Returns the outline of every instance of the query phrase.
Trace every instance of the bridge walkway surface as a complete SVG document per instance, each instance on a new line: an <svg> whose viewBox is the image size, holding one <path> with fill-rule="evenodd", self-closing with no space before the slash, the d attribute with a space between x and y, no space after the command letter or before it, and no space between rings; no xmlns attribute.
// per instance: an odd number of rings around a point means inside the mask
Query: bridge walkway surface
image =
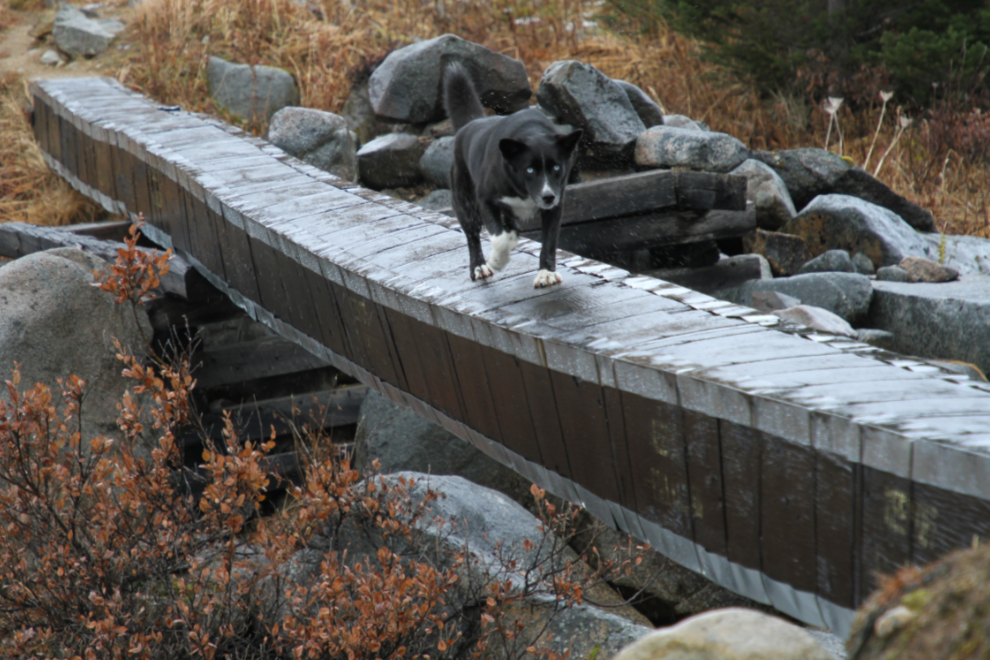
<svg viewBox="0 0 990 660"><path fill-rule="evenodd" d="M179 252L250 315L390 398L433 420L549 491L583 505L594 515L731 590L844 636L855 609L877 584L877 575L910 562L924 563L990 535L990 388L920 362L839 337L773 329L774 318L672 284L565 253L558 260L563 285L534 290L539 244L522 240L508 268L488 284L469 281L464 238L455 220L382 195L303 164L271 145L210 118L163 107L109 79L79 78L34 82L34 130L49 164L77 188L115 213L145 216L148 237Z"/></svg>

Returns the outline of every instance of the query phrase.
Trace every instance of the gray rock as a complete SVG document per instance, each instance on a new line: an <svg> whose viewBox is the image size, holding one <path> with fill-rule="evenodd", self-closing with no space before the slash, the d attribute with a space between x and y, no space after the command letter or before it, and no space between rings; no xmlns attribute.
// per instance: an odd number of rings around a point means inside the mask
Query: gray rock
<svg viewBox="0 0 990 660"><path fill-rule="evenodd" d="M355 466L364 473L375 459L380 460L382 473L407 470L437 475L458 475L480 485L499 491L520 502L533 502L529 492L530 484L515 472L481 452L472 445L451 434L441 427L420 417L407 408L395 404L377 393L369 392L361 406L355 449Z"/></svg>
<svg viewBox="0 0 990 660"><path fill-rule="evenodd" d="M844 194L856 197L888 209L902 217L908 224L919 231L934 231L934 220L931 213L910 202L857 166L837 155L822 149L804 148L774 152L754 151L752 156L772 167L783 179L797 208L802 209L817 196L829 194Z"/></svg>
<svg viewBox="0 0 990 660"><path fill-rule="evenodd" d="M641 167L669 168L680 167L703 171L727 173L739 166L748 158L749 151L742 142L725 133L697 131L660 126L655 126L640 134L636 140L634 156L635 163Z"/></svg>
<svg viewBox="0 0 990 660"><path fill-rule="evenodd" d="M749 158L729 173L733 175L746 177L747 181L746 199L756 208L757 226L766 230L776 231L798 214L786 186L780 176L771 168L761 161Z"/></svg>
<svg viewBox="0 0 990 660"><path fill-rule="evenodd" d="M685 115L679 114L665 114L663 124L669 127L676 128L682 128L692 130L709 131L710 129L705 123L693 120Z"/></svg>
<svg viewBox="0 0 990 660"><path fill-rule="evenodd" d="M61 5L56 14L52 35L59 50L73 58L93 57L106 51L117 34L124 29L125 25L117 19L96 19L88 17L83 11L70 5Z"/></svg>
<svg viewBox="0 0 990 660"><path fill-rule="evenodd" d="M419 162L425 150L418 137L401 133L390 133L374 139L360 148L357 154L359 172L361 181L371 188L378 189L411 186L419 182L422 178L419 169Z"/></svg>
<svg viewBox="0 0 990 660"><path fill-rule="evenodd" d="M825 272L857 272L855 267L849 254L846 250L835 249L833 250L827 250L820 255L806 262L799 268L798 273Z"/></svg>
<svg viewBox="0 0 990 660"><path fill-rule="evenodd" d="M443 71L450 62L460 62L468 71L484 105L506 113L525 108L532 93L523 63L451 34L447 34L436 38L409 45L394 51L375 69L368 83L369 100L376 114L381 117L408 123L419 124L440 120L445 116L441 91Z"/></svg>
<svg viewBox="0 0 990 660"><path fill-rule="evenodd" d="M754 234L743 239L744 247L747 251L763 255L769 263L772 273L776 276L786 276L795 274L802 265L811 258L809 251L802 238L791 234L767 231L758 228Z"/></svg>
<svg viewBox="0 0 990 660"><path fill-rule="evenodd" d="M856 252L852 258L852 263L856 272L866 275L873 275L876 271L874 263L871 259L861 252Z"/></svg>
<svg viewBox="0 0 990 660"><path fill-rule="evenodd" d="M949 235L934 233L922 233L918 235L929 245L930 258L943 265L953 268L963 275L990 275L990 239L972 236L960 235Z"/></svg>
<svg viewBox="0 0 990 660"><path fill-rule="evenodd" d="M857 336L855 331L847 321L825 309L810 305L798 305L793 307L777 310L771 313L794 324L806 326L817 331L840 336L844 336L853 338Z"/></svg>
<svg viewBox="0 0 990 660"><path fill-rule="evenodd" d="M65 63L65 61L61 55L55 49L49 49L44 52L40 58L40 63L50 66L57 66Z"/></svg>
<svg viewBox="0 0 990 660"><path fill-rule="evenodd" d="M625 160L630 156L636 137L646 129L625 91L594 66L573 60L553 62L544 72L537 93L537 99L541 107L559 122L585 130L580 147L583 154L594 160Z"/></svg>
<svg viewBox="0 0 990 660"><path fill-rule="evenodd" d="M614 80L615 83L621 87L628 97L634 109L646 128L664 124L664 114L662 108L639 87L632 83L622 80Z"/></svg>
<svg viewBox="0 0 990 660"><path fill-rule="evenodd" d="M778 310L782 310L800 305L801 301L794 297L775 291L754 291L751 295L751 306L757 310L766 313L770 313Z"/></svg>
<svg viewBox="0 0 990 660"><path fill-rule="evenodd" d="M953 282L937 283L916 283L881 281L873 281L874 298L866 325L892 332L894 336L893 349L899 352L923 357L955 360L974 364L986 373L990 373L990 278L979 276L969 276Z"/></svg>
<svg viewBox="0 0 990 660"><path fill-rule="evenodd" d="M921 257L909 256L902 260L898 265L906 271L913 282L945 282L957 280L960 274L955 269L944 266L932 260Z"/></svg>
<svg viewBox="0 0 990 660"><path fill-rule="evenodd" d="M210 96L219 104L235 115L251 121L268 120L281 109L288 106L298 106L300 102L300 93L292 74L281 68L232 63L212 55L208 62L207 79Z"/></svg>
<svg viewBox="0 0 990 660"><path fill-rule="evenodd" d="M672 627L656 630L625 649L617 656L615 660L832 660L832 656L804 629L773 616L743 608L726 608L694 616Z"/></svg>
<svg viewBox="0 0 990 660"><path fill-rule="evenodd" d="M781 231L801 237L812 255L818 255L829 249L844 249L851 253L862 252L876 264L885 265L897 264L906 256L929 256L929 245L910 226L894 213L885 208L852 196L831 194L817 197L789 223Z"/></svg>
<svg viewBox="0 0 990 660"><path fill-rule="evenodd" d="M355 136L341 116L320 110L298 107L286 107L273 114L268 131L269 141L300 160L352 182L357 181L357 148Z"/></svg>
<svg viewBox="0 0 990 660"><path fill-rule="evenodd" d="M898 265L880 267L876 272L876 280L898 282L911 282L912 280L911 276L905 269Z"/></svg>
<svg viewBox="0 0 990 660"><path fill-rule="evenodd" d="M77 375L87 381L83 434L87 439L100 435L119 436L117 406L125 391L135 383L121 375L123 365L117 358L112 339L116 337L137 356L145 353L145 337L150 339L152 331L146 315L140 309L137 320L128 306L115 304L111 295L93 286L93 270L106 270L107 262L76 249L61 248L28 255L0 267L0 368L3 380L9 378L15 361L21 366L22 388L33 386L37 381L57 389L57 379Z"/></svg>
<svg viewBox="0 0 990 660"><path fill-rule="evenodd" d="M895 213L916 230L922 232L933 232L936 228L932 213L891 190L887 185L881 182L859 167L850 167L844 175L836 182L832 192L857 197L886 208Z"/></svg>
<svg viewBox="0 0 990 660"><path fill-rule="evenodd" d="M857 340L885 350L893 350L894 336L892 332L871 328L862 328L857 331Z"/></svg>
<svg viewBox="0 0 990 660"><path fill-rule="evenodd" d="M796 298L804 304L825 308L854 325L867 316L872 295L871 280L865 276L853 273L811 273L782 278L749 282L740 287L720 292L720 296L742 305L748 304L754 291L777 291Z"/></svg>
<svg viewBox="0 0 990 660"><path fill-rule="evenodd" d="M376 137L392 131L390 123L380 120L375 113L370 101L368 91L368 80L353 85L341 111L341 115L347 123L349 128L357 135L359 144L367 143Z"/></svg>
<svg viewBox="0 0 990 660"><path fill-rule="evenodd" d="M450 173L453 162L453 152L454 136L448 136L437 139L427 147L419 162L419 168L422 175L427 181L437 186L445 188L450 188Z"/></svg>
<svg viewBox="0 0 990 660"><path fill-rule="evenodd" d="M443 211L452 208L452 193L450 189L438 189L431 192L425 197L414 203L429 210L436 211Z"/></svg>

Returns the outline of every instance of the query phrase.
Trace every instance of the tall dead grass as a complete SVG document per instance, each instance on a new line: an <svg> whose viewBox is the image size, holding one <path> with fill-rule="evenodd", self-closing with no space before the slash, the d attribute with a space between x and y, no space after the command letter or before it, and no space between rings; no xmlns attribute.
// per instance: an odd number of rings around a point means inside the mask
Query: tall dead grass
<svg viewBox="0 0 990 660"><path fill-rule="evenodd" d="M72 189L66 182L49 169L34 138L30 123L26 83L13 74L0 78L0 221L19 221L45 225L63 225L75 222L89 222L100 215L101 209L93 202Z"/></svg>

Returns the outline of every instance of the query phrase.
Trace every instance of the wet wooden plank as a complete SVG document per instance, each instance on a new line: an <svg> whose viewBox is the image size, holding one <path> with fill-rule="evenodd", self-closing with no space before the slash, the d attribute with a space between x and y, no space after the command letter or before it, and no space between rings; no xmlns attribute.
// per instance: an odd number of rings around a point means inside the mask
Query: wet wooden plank
<svg viewBox="0 0 990 660"><path fill-rule="evenodd" d="M69 120L59 114L58 119L60 142L60 161L71 174L79 176L80 167L77 158L77 147L78 143L76 130Z"/></svg>
<svg viewBox="0 0 990 660"><path fill-rule="evenodd" d="M479 343L489 381L489 389L494 407L498 414L499 426L502 432L502 443L513 452L534 463L542 464L539 445L534 426L531 410L532 403L527 396L519 358Z"/></svg>
<svg viewBox="0 0 990 660"><path fill-rule="evenodd" d="M461 398L461 390L445 331L407 316L412 339L419 348L419 353L425 377L429 387L432 405L452 419L464 422L468 421Z"/></svg>
<svg viewBox="0 0 990 660"><path fill-rule="evenodd" d="M615 467L612 452L603 390L598 383L550 370L552 386L568 456L576 458L570 463L572 479L603 499L618 501L619 491L615 476Z"/></svg>
<svg viewBox="0 0 990 660"><path fill-rule="evenodd" d="M287 292L283 286L279 264L280 254L263 240L247 234L255 270L254 275L256 277L261 298L261 305L270 312L287 322L291 317L290 299Z"/></svg>
<svg viewBox="0 0 990 660"><path fill-rule="evenodd" d="M857 604L863 602L879 584L879 575L890 574L911 560L911 541L913 521L913 504L911 498L911 483L909 479L863 465L863 492L861 500L862 513L861 564L857 594Z"/></svg>
<svg viewBox="0 0 990 660"><path fill-rule="evenodd" d="M348 334L353 344L356 339L363 344L367 369L383 380L397 386L400 382L397 366L394 362L391 333L383 324L375 302L351 291L344 309L345 317L344 321L349 329Z"/></svg>
<svg viewBox="0 0 990 660"><path fill-rule="evenodd" d="M447 332L447 339L453 358L453 362L461 388L461 396L470 426L489 438L501 443L505 440L499 424L499 417L489 385L490 381L480 347L475 341Z"/></svg>
<svg viewBox="0 0 990 660"><path fill-rule="evenodd" d="M279 267L282 278L283 287L290 299L290 322L294 327L313 339L322 340L322 330L321 323L310 289L309 279L306 274L306 269L294 259L279 251Z"/></svg>
<svg viewBox="0 0 990 660"><path fill-rule="evenodd" d="M803 591L814 593L816 588L815 512L815 457L811 447L794 444L768 434L763 434L764 443L759 485L760 491L760 514L762 570L769 577Z"/></svg>
<svg viewBox="0 0 990 660"><path fill-rule="evenodd" d="M347 358L352 353L348 347L346 333L342 324L341 313L336 300L327 280L321 274L315 273L307 268L303 268L302 272L305 282L319 325L320 334L316 338L334 353Z"/></svg>
<svg viewBox="0 0 990 660"><path fill-rule="evenodd" d="M118 200L123 203L129 212L137 212L137 204L134 179L134 157L125 149L119 146L111 151L115 179L114 186Z"/></svg>
<svg viewBox="0 0 990 660"><path fill-rule="evenodd" d="M690 516L690 501L684 435L683 410L677 406L623 392L624 420L636 500L639 514L686 539L693 540L694 536Z"/></svg>
<svg viewBox="0 0 990 660"><path fill-rule="evenodd" d="M696 411L684 410L684 428L688 466L688 477L695 541L710 552L727 557L727 547L724 509L719 420Z"/></svg>
<svg viewBox="0 0 990 660"><path fill-rule="evenodd" d="M248 234L228 219L208 208L208 217L212 219L221 247L221 255L224 265L224 270L228 283L243 296L260 305L262 300Z"/></svg>
<svg viewBox="0 0 990 660"><path fill-rule="evenodd" d="M385 307L383 311L391 331L395 349L398 356L398 361L408 392L425 403L432 403L433 399L418 347L409 322L409 318L404 313Z"/></svg>
<svg viewBox="0 0 990 660"><path fill-rule="evenodd" d="M928 564L953 550L970 547L976 543L985 544L990 538L990 502L915 481L912 485L913 519L912 524L913 537L911 563L918 565Z"/></svg>
<svg viewBox="0 0 990 660"><path fill-rule="evenodd" d="M621 390L610 387L603 387L607 421L609 429L609 438L617 490L618 490L616 502L630 511L639 511L635 493L635 485L632 478L632 469L625 424L622 399L624 395Z"/></svg>
<svg viewBox="0 0 990 660"><path fill-rule="evenodd" d="M729 560L746 568L756 570L761 570L760 547L760 524L761 516L760 489L756 486L760 483L762 464L762 437L754 429L720 419L720 442L721 446L724 501L727 540L726 547Z"/></svg>
<svg viewBox="0 0 990 660"><path fill-rule="evenodd" d="M48 117L47 119L48 108L47 104L41 100L38 96L34 96L33 103L33 108L31 116L31 126L36 141L41 149L46 152L51 153L49 142L48 125Z"/></svg>
<svg viewBox="0 0 990 660"><path fill-rule="evenodd" d="M746 209L746 177L700 172L678 171L677 202L682 208L699 209L721 209L731 211L741 211Z"/></svg>
<svg viewBox="0 0 990 660"><path fill-rule="evenodd" d="M332 281L326 281L332 293L340 313L340 321L345 333L348 352L345 356L352 361L366 369L370 369L371 360L367 353L366 345L353 317L351 298L357 295L342 286Z"/></svg>
<svg viewBox="0 0 990 660"><path fill-rule="evenodd" d="M569 479L572 473L568 452L561 430L561 425L549 370L542 366L536 365L524 360L517 361L525 388L526 398L530 403L530 410L543 467Z"/></svg>
<svg viewBox="0 0 990 660"><path fill-rule="evenodd" d="M816 500L815 521L817 594L826 600L851 609L855 608L856 539L855 534L856 489L860 466L849 463L846 459L820 450L816 455Z"/></svg>
<svg viewBox="0 0 990 660"><path fill-rule="evenodd" d="M213 219L209 217L209 209L204 202L199 200L190 191L184 191L183 196L187 221L193 237L199 247L197 256L201 263L212 273L225 281L229 281L226 274L222 256L222 245Z"/></svg>

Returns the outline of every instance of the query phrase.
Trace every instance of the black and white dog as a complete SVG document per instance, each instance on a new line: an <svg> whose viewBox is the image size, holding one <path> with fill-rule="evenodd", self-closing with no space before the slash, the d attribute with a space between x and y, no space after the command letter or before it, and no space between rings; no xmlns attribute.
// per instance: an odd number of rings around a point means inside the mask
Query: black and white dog
<svg viewBox="0 0 990 660"><path fill-rule="evenodd" d="M480 99L466 70L458 63L446 68L444 79L444 105L456 131L451 179L454 211L467 237L470 260L470 275L472 280L488 278L507 265L511 250L517 245L520 221L527 221L539 214L542 221L540 267L534 287L549 287L562 281L555 268L555 253L561 218L564 192L576 147L582 135L581 129L562 134L539 109L525 109L508 116L485 117ZM488 228L493 248L486 263L481 247L480 235L482 227Z"/></svg>

